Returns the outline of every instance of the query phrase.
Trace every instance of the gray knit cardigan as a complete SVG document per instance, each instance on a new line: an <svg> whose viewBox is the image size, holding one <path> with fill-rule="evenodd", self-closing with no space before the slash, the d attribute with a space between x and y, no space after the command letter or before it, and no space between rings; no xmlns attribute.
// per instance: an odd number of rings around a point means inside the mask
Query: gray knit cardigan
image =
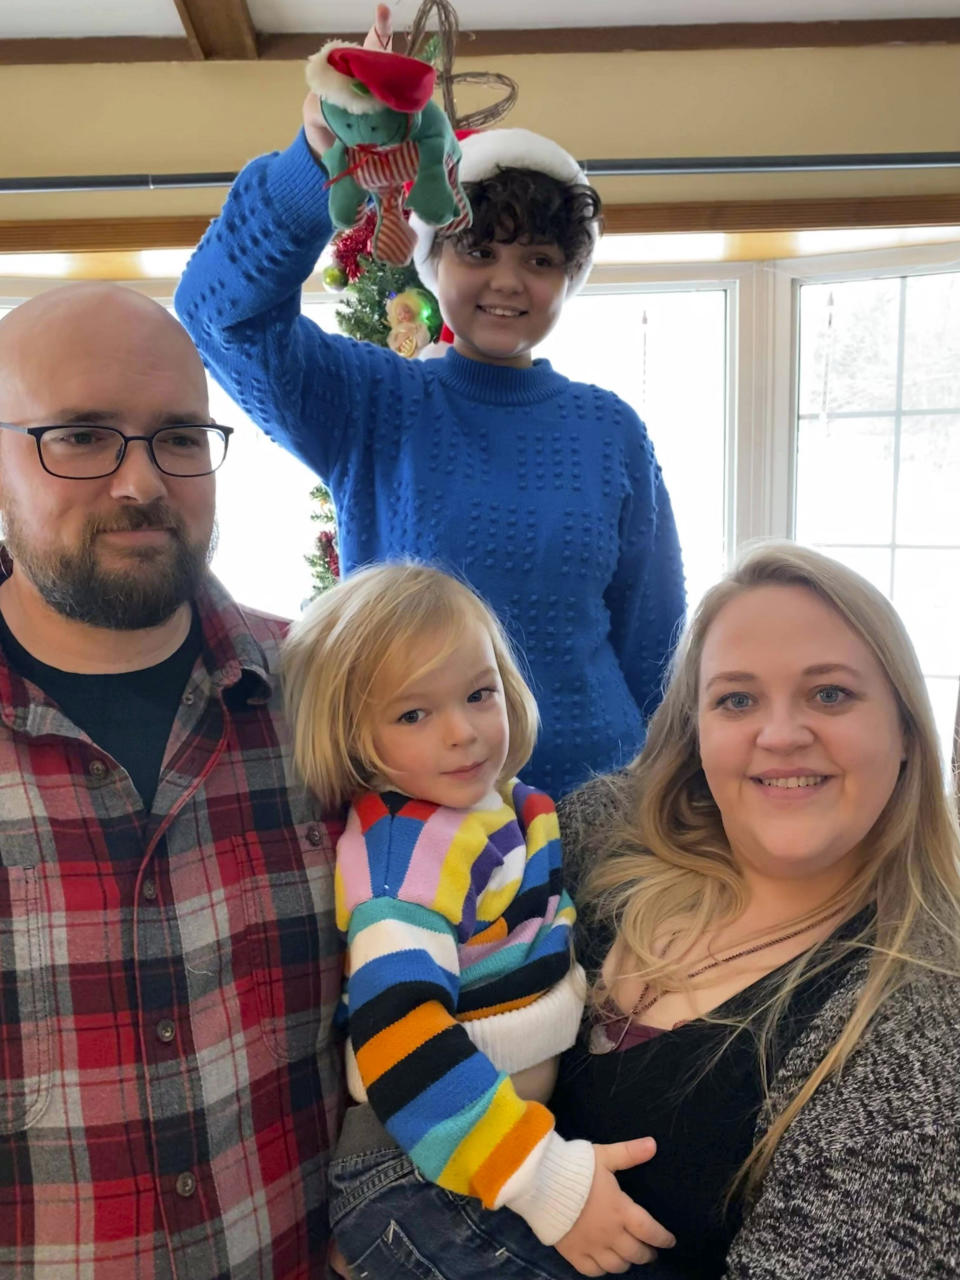
<svg viewBox="0 0 960 1280"><path fill-rule="evenodd" d="M781 1139L754 1202L748 1208L728 1255L724 1280L937 1280L960 1277L960 980L925 971L887 1000L870 1023L840 1075L822 1085ZM841 985L792 1048L771 1084L769 1104L758 1119L757 1139L790 1100L836 1040L860 993L867 970L866 959L855 962ZM608 814L608 804L589 785L560 804L561 827L574 881L579 880L591 838Z"/></svg>

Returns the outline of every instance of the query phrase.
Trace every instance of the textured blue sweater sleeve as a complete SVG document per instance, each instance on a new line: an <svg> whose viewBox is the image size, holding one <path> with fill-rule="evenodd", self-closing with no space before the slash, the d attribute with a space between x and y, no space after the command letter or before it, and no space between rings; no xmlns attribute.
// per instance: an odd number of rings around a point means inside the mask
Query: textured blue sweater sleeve
<svg viewBox="0 0 960 1280"><path fill-rule="evenodd" d="M604 597L611 617L611 641L629 687L645 720L650 717L661 701L666 668L685 618L685 590L680 546L670 500L646 428L632 410L621 402L621 410L633 419L637 430L628 450L627 471L629 494L621 519L619 562Z"/></svg>
<svg viewBox="0 0 960 1280"><path fill-rule="evenodd" d="M220 215L211 225L188 264L174 298L176 310L216 379L257 424L328 481L347 452L363 448L367 433L375 431L378 410L397 403L395 396L415 394L416 371L388 351L325 332L300 313L300 290L330 236L325 172L310 153L302 133L286 151L259 158L246 166L235 182Z"/></svg>

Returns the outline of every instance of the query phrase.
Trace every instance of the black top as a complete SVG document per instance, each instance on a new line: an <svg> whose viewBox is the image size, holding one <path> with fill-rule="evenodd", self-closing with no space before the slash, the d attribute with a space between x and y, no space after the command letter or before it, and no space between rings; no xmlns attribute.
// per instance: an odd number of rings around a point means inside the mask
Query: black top
<svg viewBox="0 0 960 1280"><path fill-rule="evenodd" d="M194 609L190 632L180 647L163 662L144 669L121 673L95 674L67 672L36 660L14 637L0 612L0 645L9 663L20 675L39 687L92 741L127 771L148 812L151 808L158 783L165 749L183 692L202 647L202 631L198 615Z"/></svg>
<svg viewBox="0 0 960 1280"><path fill-rule="evenodd" d="M628 1048L591 1054L585 1037L562 1057L557 1087L550 1104L561 1135L603 1144L652 1135L658 1143L654 1160L618 1174L623 1189L677 1237L676 1247L661 1252L658 1263L634 1268L628 1273L649 1280L710 1280L722 1276L726 1254L743 1216L739 1195L725 1208L726 1197L735 1176L751 1150L763 1096L756 1038L747 1028L726 1044L733 1028L698 1018ZM857 953L848 949L826 970L802 983L794 994L770 1052L769 1070L774 1072L794 1042L838 986ZM784 971L778 968L713 1011L716 1017L748 1018ZM851 937L865 922L861 915L837 931L836 938Z"/></svg>

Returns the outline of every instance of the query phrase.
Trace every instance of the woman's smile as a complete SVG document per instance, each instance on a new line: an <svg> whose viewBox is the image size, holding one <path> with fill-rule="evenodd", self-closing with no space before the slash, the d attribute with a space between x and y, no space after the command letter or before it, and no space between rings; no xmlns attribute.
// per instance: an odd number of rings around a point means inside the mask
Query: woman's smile
<svg viewBox="0 0 960 1280"><path fill-rule="evenodd" d="M804 773L773 774L765 774L754 777L753 781L765 788L776 791L792 791L817 792L829 781L829 775L811 772Z"/></svg>

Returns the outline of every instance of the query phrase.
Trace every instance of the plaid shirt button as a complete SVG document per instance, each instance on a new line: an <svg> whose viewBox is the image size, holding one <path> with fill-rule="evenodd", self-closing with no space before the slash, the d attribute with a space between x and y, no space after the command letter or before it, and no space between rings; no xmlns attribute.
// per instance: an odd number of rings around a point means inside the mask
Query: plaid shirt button
<svg viewBox="0 0 960 1280"><path fill-rule="evenodd" d="M152 878L147 878L142 883L142 891L143 897L149 900L155 900L158 892L156 883Z"/></svg>
<svg viewBox="0 0 960 1280"><path fill-rule="evenodd" d="M93 759L88 766L88 771L91 777L97 780L101 780L106 776L108 771L105 763L99 759Z"/></svg>
<svg viewBox="0 0 960 1280"><path fill-rule="evenodd" d="M178 1175L175 1184L175 1190L177 1194L183 1198L188 1198L193 1195L196 1189L196 1178L192 1172L186 1171Z"/></svg>
<svg viewBox="0 0 960 1280"><path fill-rule="evenodd" d="M176 1033L176 1028L174 1022L168 1019L162 1019L157 1023L155 1031L158 1040L164 1043L168 1043L174 1040Z"/></svg>
<svg viewBox="0 0 960 1280"><path fill-rule="evenodd" d="M309 843L313 846L318 846L322 843L323 837L319 827L316 825L310 825L306 831L306 836Z"/></svg>

